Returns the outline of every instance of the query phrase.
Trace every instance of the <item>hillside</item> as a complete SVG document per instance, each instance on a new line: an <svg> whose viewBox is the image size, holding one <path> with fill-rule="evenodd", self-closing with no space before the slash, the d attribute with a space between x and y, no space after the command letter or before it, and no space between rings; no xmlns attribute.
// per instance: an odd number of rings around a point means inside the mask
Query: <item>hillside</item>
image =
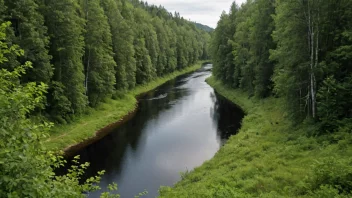
<svg viewBox="0 0 352 198"><path fill-rule="evenodd" d="M213 32L214 30L214 29L206 25L205 25L198 23L195 22L194 25L195 23L196 27L207 32Z"/></svg>

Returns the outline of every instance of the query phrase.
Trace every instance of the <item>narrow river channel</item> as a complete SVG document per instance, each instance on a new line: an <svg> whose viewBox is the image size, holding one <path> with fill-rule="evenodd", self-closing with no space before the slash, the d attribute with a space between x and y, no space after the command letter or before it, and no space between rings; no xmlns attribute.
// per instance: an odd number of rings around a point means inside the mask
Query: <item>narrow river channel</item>
<svg viewBox="0 0 352 198"><path fill-rule="evenodd" d="M217 94L204 80L211 75L212 64L207 64L197 71L190 74L186 74L168 82L140 98L138 111L129 121L114 130L107 136L77 153L81 158L81 162L90 162L90 167L87 171L87 176L93 176L97 171L106 170L106 174L102 178L101 186L105 192L107 185L114 182L118 184L119 192L122 197L133 197L144 190L149 191L147 195L142 197L156 197L160 186L171 186L180 180L180 173L194 168L201 165L205 161L211 159L214 155L230 136L236 133L240 126L240 122L244 115L240 109ZM101 192L90 193L88 197L98 197Z"/></svg>

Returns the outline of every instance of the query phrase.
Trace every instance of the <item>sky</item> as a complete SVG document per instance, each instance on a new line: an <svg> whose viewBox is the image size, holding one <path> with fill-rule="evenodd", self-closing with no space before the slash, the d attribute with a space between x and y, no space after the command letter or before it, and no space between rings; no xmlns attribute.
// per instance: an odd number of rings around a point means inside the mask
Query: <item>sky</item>
<svg viewBox="0 0 352 198"><path fill-rule="evenodd" d="M150 4L161 5L167 9L170 12L174 13L175 11L179 12L181 16L182 16L186 19L199 23L210 26L210 27L215 28L222 12L224 11L228 12L232 3L234 0L145 0ZM247 0L235 0L237 4L240 5Z"/></svg>

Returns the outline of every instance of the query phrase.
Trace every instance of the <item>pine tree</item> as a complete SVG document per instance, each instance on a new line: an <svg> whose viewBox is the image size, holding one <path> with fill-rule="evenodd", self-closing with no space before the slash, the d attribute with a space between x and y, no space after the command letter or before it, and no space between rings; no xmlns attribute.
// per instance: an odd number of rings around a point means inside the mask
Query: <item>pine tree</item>
<svg viewBox="0 0 352 198"><path fill-rule="evenodd" d="M118 90L124 90L128 88L128 85L126 73L126 66L130 66L128 63L128 56L132 59L131 55L133 51L131 44L129 44L132 42L130 29L127 26L126 22L121 15L118 9L117 4L115 0L105 0L101 2L103 9L104 7L105 14L108 18L108 21L110 26L112 38L112 43L114 55L114 59L117 64L115 68L116 72L116 84L115 88ZM126 52L127 49L127 54Z"/></svg>
<svg viewBox="0 0 352 198"><path fill-rule="evenodd" d="M135 40L135 58L137 63L136 65L137 69L136 74L136 80L137 84L144 84L150 81L152 77L152 62L148 53L148 51L146 47L145 46L146 44L144 38L139 38Z"/></svg>
<svg viewBox="0 0 352 198"><path fill-rule="evenodd" d="M289 109L292 115L299 119L305 118L308 114L315 118L316 112L316 72L318 68L319 48L319 31L318 24L317 9L313 6L312 2L319 2L309 0L300 2L292 1L277 1L275 21L275 30L273 34L274 40L277 44L277 48L271 51L271 59L277 62L273 79L275 86L276 93L286 98Z"/></svg>
<svg viewBox="0 0 352 198"><path fill-rule="evenodd" d="M233 49L234 63L236 67L234 74L235 80L234 79L235 87L238 81L239 83L239 87L248 90L251 95L252 95L254 91L254 87L253 83L254 79L254 65L250 61L250 50L251 48L250 43L250 39L249 37L252 26L252 21L250 15L252 12L252 4L249 0L247 3L243 4L240 10L236 14L235 25L236 23L236 28L232 44L233 44Z"/></svg>
<svg viewBox="0 0 352 198"><path fill-rule="evenodd" d="M109 95L113 93L116 81L115 76L115 71L116 63L113 58L112 41L110 27L108 23L108 19L104 13L104 11L100 5L100 0L87 0L85 7L87 21L85 39L85 53L84 57L85 71L85 89L91 106L95 106Z"/></svg>
<svg viewBox="0 0 352 198"><path fill-rule="evenodd" d="M211 48L214 65L214 75L221 80L226 83L230 85L235 87L239 87L240 75L240 67L234 64L233 41L233 37L236 31L236 20L238 9L237 5L234 3L231 8L231 11L229 15L224 12L221 16L219 23L218 21L218 26L214 32L214 34L211 45Z"/></svg>
<svg viewBox="0 0 352 198"><path fill-rule="evenodd" d="M136 69L137 71L136 64L134 44L134 39L135 35L134 31L135 27L135 24L131 8L126 5L128 4L124 1L118 1L118 6L120 10L122 16L124 20L119 21L121 30L120 33L117 38L119 39L119 44L120 42L119 48L120 50L118 54L118 59L117 64L125 65L126 71L126 75L128 87L130 89L134 88L136 84Z"/></svg>
<svg viewBox="0 0 352 198"><path fill-rule="evenodd" d="M5 3L7 9L6 14L6 19L12 22L13 31L14 37L12 38L12 42L19 45L25 52L24 56L19 59L19 63L23 63L28 60L32 62L34 66L32 70L31 68L26 74L22 76L22 82L40 82L49 83L53 73L53 69L51 63L50 64L51 57L48 53L49 38L47 34L47 29L44 25L44 19L43 15L39 12L39 8L34 0L18 1L6 0Z"/></svg>
<svg viewBox="0 0 352 198"><path fill-rule="evenodd" d="M83 38L84 28L84 19L81 17L80 8L76 1L70 0L62 0L58 1L54 0L46 0L46 23L50 37L50 41L51 45L50 49L50 53L53 57L52 61L55 68L54 73L53 81L51 84L49 92L49 105L48 109L52 115L58 118L62 117L66 118L71 114L83 112L84 108L86 107L87 101L84 88L84 68L82 63L82 59L84 52L84 42Z"/></svg>
<svg viewBox="0 0 352 198"><path fill-rule="evenodd" d="M185 27L181 26L178 27L177 36L177 69L182 69L186 67L188 63L188 57L186 39L186 31Z"/></svg>
<svg viewBox="0 0 352 198"><path fill-rule="evenodd" d="M165 72L165 68L167 67L167 53L169 46L169 40L167 36L166 28L166 24L163 24L163 21L159 18L155 17L154 19L153 17L153 23L156 33L158 41L159 46L158 47L159 51L157 56L156 71L158 76L162 76Z"/></svg>
<svg viewBox="0 0 352 198"><path fill-rule="evenodd" d="M254 65L254 79L255 95L258 97L263 97L268 96L271 90L272 86L271 78L273 73L274 63L269 60L270 50L276 48L271 35L274 29L274 22L272 16L275 12L274 1L270 0L257 0L254 5L256 9L252 12L253 22L253 26L250 37L250 42L251 48L250 50L251 58L250 62Z"/></svg>
<svg viewBox="0 0 352 198"><path fill-rule="evenodd" d="M154 67L156 63L157 59L157 36L150 23L151 23L150 19L146 12L139 8L135 9L134 16L135 21L138 28L136 31L134 44L135 48L135 57L137 64L136 80L137 84L143 84L148 82L155 77L156 73L156 68Z"/></svg>
<svg viewBox="0 0 352 198"><path fill-rule="evenodd" d="M167 34L168 40L169 38L169 43L167 47L166 54L167 60L167 64L165 70L166 73L173 72L177 67L177 44L177 36L175 31L174 31L176 28L177 27L175 22L173 21L167 21L166 24L167 24L165 30Z"/></svg>

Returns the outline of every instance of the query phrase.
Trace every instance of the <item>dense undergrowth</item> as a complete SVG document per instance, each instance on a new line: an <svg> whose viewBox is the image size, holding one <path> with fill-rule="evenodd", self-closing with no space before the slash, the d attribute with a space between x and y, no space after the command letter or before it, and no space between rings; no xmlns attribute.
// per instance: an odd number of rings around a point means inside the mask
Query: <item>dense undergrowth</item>
<svg viewBox="0 0 352 198"><path fill-rule="evenodd" d="M94 136L96 132L109 124L120 120L131 112L134 111L137 105L137 101L135 97L143 93L147 92L176 77L183 74L188 73L200 68L204 61L199 61L197 64L164 76L165 77L158 78L147 84L142 86L139 86L126 93L117 93L112 97L115 99L108 99L103 103L102 103L95 109L92 108L86 111L84 115L76 118L72 123L57 125L55 125L51 131L50 136L45 143L47 148L51 150L59 150L83 141Z"/></svg>
<svg viewBox="0 0 352 198"><path fill-rule="evenodd" d="M211 77L208 82L216 91L241 107L247 114L243 120L242 127L237 135L231 137L227 144L221 148L214 158L206 162L201 166L190 172L182 174L182 180L173 187L161 187L160 192L160 197L227 197L327 197L350 197L352 188L352 146L351 127L340 128L336 133L317 136L313 135L319 130L319 126L304 123L297 125L288 119L289 115L284 110L284 101L272 97L261 100L249 98L247 93L227 87L220 82Z"/></svg>

